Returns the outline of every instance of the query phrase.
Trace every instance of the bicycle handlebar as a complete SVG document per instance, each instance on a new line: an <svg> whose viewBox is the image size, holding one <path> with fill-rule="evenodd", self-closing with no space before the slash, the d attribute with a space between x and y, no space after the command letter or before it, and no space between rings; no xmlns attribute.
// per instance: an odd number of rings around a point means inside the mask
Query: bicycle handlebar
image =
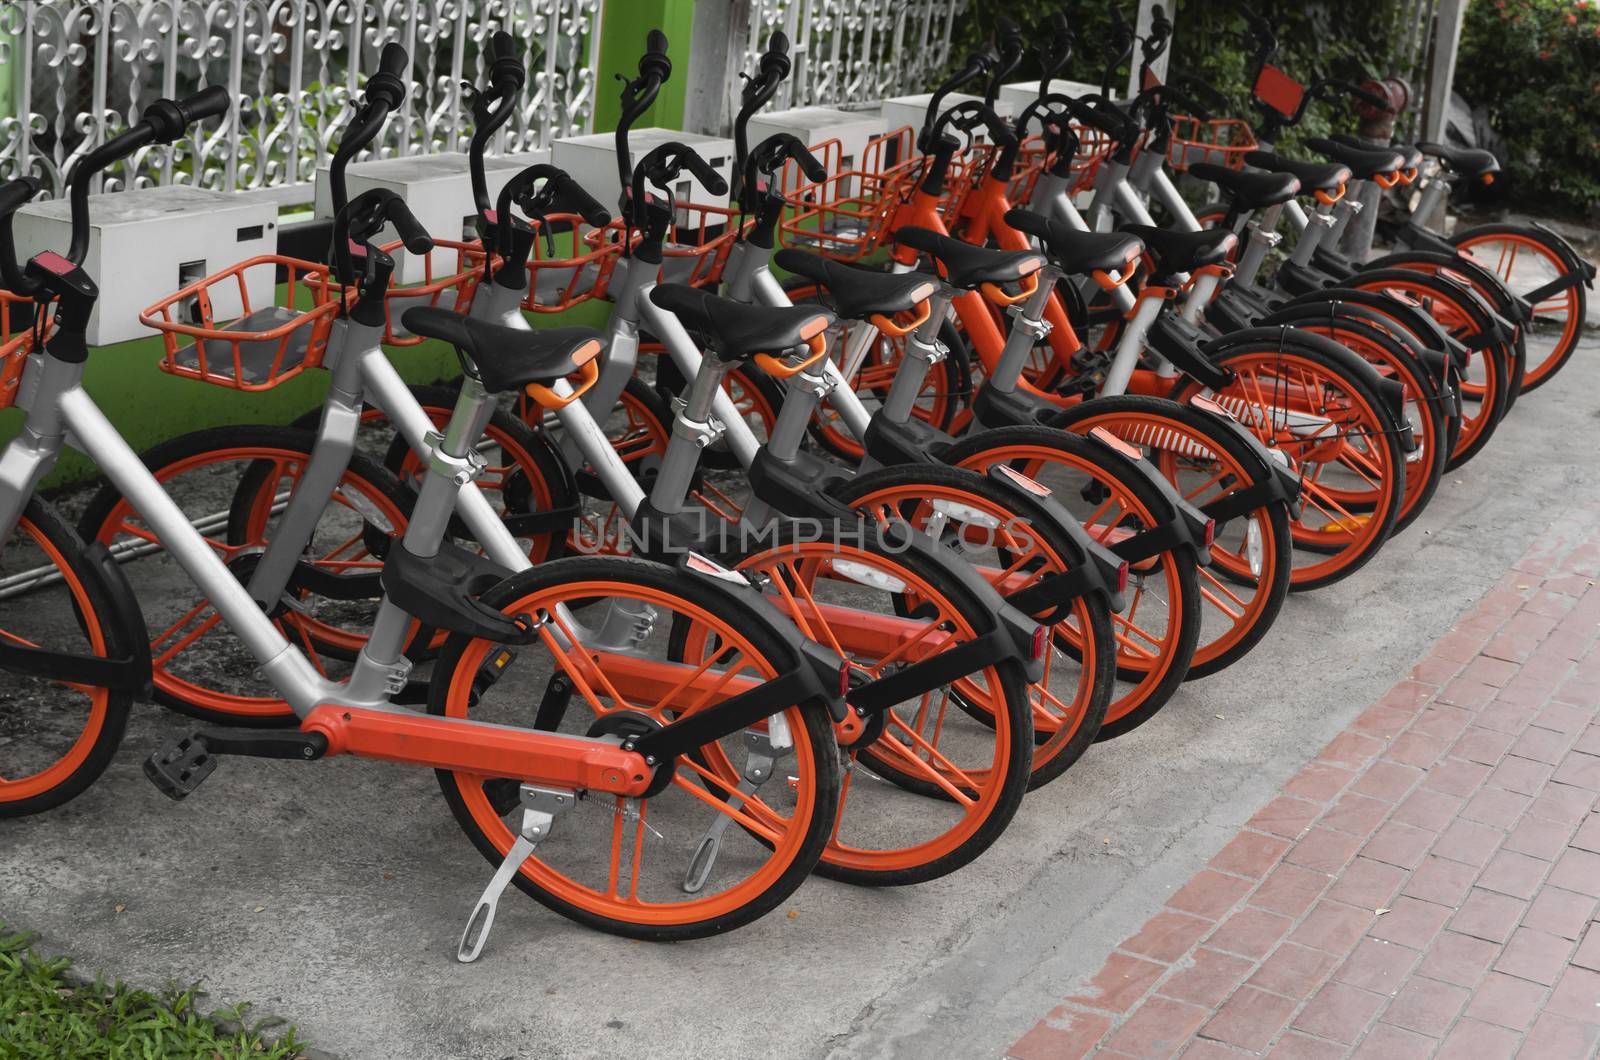
<svg viewBox="0 0 1600 1060"><path fill-rule="evenodd" d="M190 123L227 112L232 102L225 88L214 86L181 101L159 99L147 107L139 122L87 154L75 164L68 177L70 189L72 234L67 259L81 265L87 252L89 238L88 187L91 176L152 143L170 143L183 133Z"/></svg>
<svg viewBox="0 0 1600 1060"><path fill-rule="evenodd" d="M484 53L489 67L488 77L489 89L480 93L468 86L473 93L472 104L475 128L469 144L469 168L475 204L480 215L485 215L491 206L483 160L489 139L502 128L514 112L518 94L526 83L526 68L516 54L516 43L509 33L498 31L490 37Z"/></svg>
<svg viewBox="0 0 1600 1060"><path fill-rule="evenodd" d="M993 108L984 103L974 100L968 100L958 104L942 114L933 129L930 144L939 142L943 138L942 127L951 126L969 135L980 125L985 127L997 147L1015 146L1018 142L1018 136L998 115Z"/></svg>
<svg viewBox="0 0 1600 1060"><path fill-rule="evenodd" d="M734 123L735 160L734 173L740 180L738 194L743 205L746 183L742 180L750 155L748 143L748 122L753 115L770 101L792 68L788 52L791 44L782 30L775 30L769 39L767 51L758 59L758 73L753 77L740 72L747 82L742 92L742 104Z"/></svg>
<svg viewBox="0 0 1600 1060"><path fill-rule="evenodd" d="M712 194L720 196L728 192L727 182L692 148L679 142L669 142L657 146L644 156L634 169L630 182L631 198L628 204L630 217L633 226L645 231L646 182L654 184L671 195L671 182L686 169Z"/></svg>
<svg viewBox="0 0 1600 1060"><path fill-rule="evenodd" d="M758 176L765 175L771 180L788 160L793 160L808 179L817 184L827 180L827 171L800 139L792 134L779 132L768 137L746 156L740 174L739 202L742 211L751 214L759 213L757 197L761 190Z"/></svg>
<svg viewBox="0 0 1600 1060"><path fill-rule="evenodd" d="M366 260L371 262L378 249L370 242L386 224L393 224L407 250L417 254L426 254L434 248L433 240L416 219L399 195L387 189L375 188L360 195L336 213L334 221L334 255L337 280L342 283L354 283L356 276L351 248L354 242L366 247Z"/></svg>
<svg viewBox="0 0 1600 1060"><path fill-rule="evenodd" d="M522 170L501 189L496 205L497 252L505 259L512 253L514 221L509 210L514 201L531 217L547 215L551 213L576 213L593 227L602 228L611 221L611 214L563 170L548 164L535 164ZM534 183L542 178L546 183L536 191L531 190Z"/></svg>
<svg viewBox="0 0 1600 1060"><path fill-rule="evenodd" d="M947 95L982 75L999 60L992 50L985 48L971 53L963 69L954 74L938 87L930 100L922 128L917 138L917 148L925 153L931 151L934 126L939 122L942 102Z"/></svg>
<svg viewBox="0 0 1600 1060"><path fill-rule="evenodd" d="M26 279L16 258L12 230L14 213L41 191L43 182L31 176L24 176L0 185L0 274L4 279L6 286L18 294L30 294L37 289L37 284Z"/></svg>
<svg viewBox="0 0 1600 1060"><path fill-rule="evenodd" d="M1112 80L1117 69L1131 58L1137 40L1133 27L1128 24L1115 0L1107 0L1112 23L1111 32L1102 46L1102 56L1107 61L1102 78L1100 96L1109 97Z"/></svg>
<svg viewBox="0 0 1600 1060"><path fill-rule="evenodd" d="M1173 26L1166 16L1161 4L1152 5L1150 32L1143 41L1142 50L1144 65L1147 67L1165 52L1170 42Z"/></svg>
<svg viewBox="0 0 1600 1060"><path fill-rule="evenodd" d="M350 160L369 145L381 130L391 111L404 102L407 86L401 76L409 66L409 56L401 45L391 42L386 44L380 55L378 72L368 77L363 90L363 102L357 106L356 113L341 139L329 168L332 204L336 214L348 204L345 170Z"/></svg>
<svg viewBox="0 0 1600 1060"><path fill-rule="evenodd" d="M1002 84L1023 64L1024 46L1021 27L1013 20L1001 14L996 20L994 36L996 49L1000 59L990 73L987 89L984 98L985 105L991 109L995 106Z"/></svg>
<svg viewBox="0 0 1600 1060"><path fill-rule="evenodd" d="M615 132L615 142L620 184L625 188L630 186L629 155L627 136L633 122L652 105L662 85L670 78L672 67L668 53L669 41L660 29L652 29L647 35L646 50L638 62L638 76L629 81L621 74L615 75L625 83L621 94L622 110Z"/></svg>

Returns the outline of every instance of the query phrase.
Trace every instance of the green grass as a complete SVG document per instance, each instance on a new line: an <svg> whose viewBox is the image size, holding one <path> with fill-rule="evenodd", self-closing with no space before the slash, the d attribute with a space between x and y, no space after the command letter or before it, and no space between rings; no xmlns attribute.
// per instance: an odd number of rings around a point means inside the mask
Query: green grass
<svg viewBox="0 0 1600 1060"><path fill-rule="evenodd" d="M0 924L0 1058L70 1058L204 1058L210 1060L238 1057L289 1060L302 1055L303 1044L277 1021L249 1022L248 1004L204 1014L196 1008L205 995L198 984L183 989L173 985L158 995L97 977L91 985L68 976L69 958L43 959L31 948L28 934L10 934Z"/></svg>

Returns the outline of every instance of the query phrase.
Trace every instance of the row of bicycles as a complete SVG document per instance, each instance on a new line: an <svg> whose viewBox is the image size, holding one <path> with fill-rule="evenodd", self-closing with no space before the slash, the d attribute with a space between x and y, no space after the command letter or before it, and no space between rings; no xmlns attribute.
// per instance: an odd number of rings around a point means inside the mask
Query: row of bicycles
<svg viewBox="0 0 1600 1060"><path fill-rule="evenodd" d="M473 99L471 231L428 234L391 190L348 196L345 173L408 92L409 56L390 43L347 118L330 169L334 217L327 261L259 257L186 286L140 316L165 339L164 371L229 391L258 391L320 369L327 398L300 423L195 431L136 455L82 387L86 327L99 287L83 270L94 174L229 108L224 91L153 104L129 130L81 158L70 177L71 245L17 262L11 219L41 189L28 177L0 187L0 403L26 412L0 461L0 817L52 810L88 789L113 759L134 701L151 699L206 723L145 759L144 774L172 799L188 798L230 755L308 761L344 754L433 768L455 821L496 870L468 917L457 957L476 959L509 884L576 922L637 939L684 940L731 930L770 912L812 873L870 887L928 882L972 862L1000 836L1032 789L1057 779L1095 743L1141 726L1193 680L1222 671L1261 643L1289 596L1349 577L1424 509L1445 471L1477 453L1514 398L1561 367L1570 347L1529 366L1527 343L1561 298L1581 309L1594 270L1540 229L1563 279L1514 290L1520 271L1436 242L1421 225L1448 189L1448 172L1432 176L1412 243L1372 264L1336 256L1358 183L1416 180L1422 154L1327 142L1331 163L1296 162L1260 147L1299 114L1245 135L1147 74L1171 34L1162 18L1142 42L1121 26L1105 52L1111 70L1142 48L1146 89L1126 104L1050 92L1075 43L1061 15L1033 34L1044 76L1038 97L1008 124L993 103L1025 57L1021 31L1010 23L933 97L923 129L888 134L848 171L837 148L779 134L750 146L746 127L789 74L788 41L777 33L742 89L729 208L676 201L685 173L718 195L728 182L681 142L631 158L628 131L673 73L658 31L622 91L616 215L558 168L535 164L490 195L483 159L527 82L508 35L491 39ZM72 526L37 490L66 445L89 455L105 479ZM459 384L408 386L389 351L432 340L456 351ZM610 305L604 329L531 322L586 301ZM1174 163L1225 197L1192 211L1166 168ZM1469 178L1482 160L1439 147L1430 155ZM1255 20L1264 80L1277 79L1267 26ZM1278 263L1279 226L1302 225L1293 253ZM422 281L399 283L399 256L423 259ZM987 95L944 106L955 90L982 81Z"/></svg>

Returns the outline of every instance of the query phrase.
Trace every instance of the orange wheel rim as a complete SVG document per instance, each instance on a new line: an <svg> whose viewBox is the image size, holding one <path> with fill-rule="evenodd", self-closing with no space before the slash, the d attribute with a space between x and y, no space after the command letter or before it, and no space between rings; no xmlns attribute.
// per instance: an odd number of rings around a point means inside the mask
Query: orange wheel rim
<svg viewBox="0 0 1600 1060"><path fill-rule="evenodd" d="M1498 390L1506 384L1501 375L1501 362L1496 356L1486 355L1485 350L1471 350L1468 354L1468 363L1462 374L1462 427L1452 455L1463 453L1493 424L1494 403L1487 399L1492 388ZM1470 335L1475 328L1467 308L1447 293L1400 279L1386 279L1370 286L1357 283L1356 288L1384 293L1398 289L1424 304L1429 315L1456 338Z"/></svg>
<svg viewBox="0 0 1600 1060"><path fill-rule="evenodd" d="M916 868L953 853L985 824L1003 792L1003 780L1015 737L1004 721L1006 712L991 710L985 701L1004 692L994 672L984 670L982 686L969 675L951 684L955 692L932 703L933 692L919 700L908 721L899 705L887 712L884 735L871 746L872 764L892 768L940 790L960 811L956 823L928 839L875 848L858 845L842 836L855 783L853 770L841 791L839 815L823 859L830 864L853 869L887 871ZM747 558L738 569L760 571L770 579L769 599L811 638L850 659L853 668L875 676L891 665L915 661L935 652L942 644L975 637L972 628L935 587L899 565L895 574L904 581L906 599L933 605L934 613L886 653L864 639L875 624L864 614L859 629L830 611L828 603L817 591L817 583L834 574L832 564L841 559L882 570L883 561L874 554L834 541L796 543ZM985 707L998 722L991 727L990 760L973 767L952 761L941 744L954 694ZM686 659L697 660L706 649L703 640L691 634ZM917 799L930 816L906 824L911 827L928 819L939 804ZM724 772L731 767L724 760L714 766ZM862 659L862 647L878 658ZM935 644L934 635L947 638Z"/></svg>
<svg viewBox="0 0 1600 1060"><path fill-rule="evenodd" d="M1089 620L1087 606L1080 600L1074 602L1070 614L1057 625L1053 635L1072 645L1082 664L1069 700L1052 691L1052 674L1056 661L1053 654L1047 657L1044 678L1029 688L1036 739L1034 762L1035 771L1073 741L1087 716L1094 692L1092 677L1101 662L1096 656L1093 640L1084 636ZM994 504L986 497L955 488L939 486L939 498L952 500L997 520L995 547L1007 564L1004 568L980 566L976 569L1003 595L1010 595L1049 574L1067 571L1069 564L1047 543L1033 534L1025 540L1011 528L1016 521L1015 513ZM935 514L926 483L881 488L854 499L853 506L885 524L896 519L926 531ZM1036 734L1045 734L1048 738L1040 745Z"/></svg>
<svg viewBox="0 0 1600 1060"><path fill-rule="evenodd" d="M1124 413L1101 414L1074 421L1073 430L1081 433L1101 425L1120 438L1145 450L1154 464L1191 504L1201 505L1226 494L1220 484L1229 479L1236 484L1251 480L1249 472L1225 451L1214 450L1182 422L1152 412L1135 415ZM1202 637L1194 658L1194 664L1206 663L1225 654L1247 636L1270 602L1270 594L1259 589L1260 574L1275 568L1274 557L1264 557L1252 571L1250 522L1262 543L1270 539L1270 529L1258 515L1251 515L1247 520L1231 521L1226 539L1220 534L1211 547L1212 563L1226 570L1241 583L1257 582L1248 599L1240 596L1240 585L1232 584L1203 567L1197 570L1204 613L1223 620L1222 632L1208 639L1202 621ZM1230 544L1235 528L1240 534L1237 545ZM1176 446L1186 449L1181 457Z"/></svg>
<svg viewBox="0 0 1600 1060"><path fill-rule="evenodd" d="M152 631L153 684L157 690L177 700L207 710L244 717L280 718L293 713L286 701L274 696L240 695L195 682L175 672L171 664L214 631L226 631L221 615L203 598L161 629ZM252 497L244 527L246 541L234 544L212 533L203 536L225 563L250 548L264 543L267 525L283 492L281 482L297 483L305 454L263 446L213 450L159 468L158 480L164 484L183 474L212 463L266 462L276 469L265 482L268 487ZM282 633L318 666L319 647L354 653L365 643L366 635L291 609L275 621ZM369 554L359 534L341 540L312 562L330 572L347 574L381 570L382 562ZM156 544L155 536L140 524L131 506L123 499L103 524L98 540L109 546L122 534ZM403 531L407 518L386 496L362 494L364 501L375 506L397 532ZM346 475L330 504L355 510L346 492L358 481Z"/></svg>
<svg viewBox="0 0 1600 1060"><path fill-rule="evenodd" d="M46 792L62 783L80 767L90 754L104 727L110 692L103 688L62 685L86 696L88 709L82 729L64 753L49 765L25 776L9 777L0 772L0 804L20 801ZM19 520L16 533L27 535L60 574L77 608L90 653L103 657L106 649L104 634L86 590L62 554L25 515ZM22 646L37 646L30 640L0 628L0 638Z"/></svg>
<svg viewBox="0 0 1600 1060"><path fill-rule="evenodd" d="M642 925L667 926L698 922L735 913L773 885L792 861L809 828L816 772L808 741L794 739L795 775L788 784L803 811L787 817L758 796L746 798L743 812L730 814L737 824L761 836L773 853L756 872L721 890L671 902L648 901L639 896L638 888L650 799L636 800L635 840L628 841L624 800L618 800L610 836L610 861L603 886L590 886L552 865L549 859L559 847L544 843L523 866L520 873L561 901L592 914ZM547 624L540 640L596 713L607 713L605 701L661 718L688 716L706 704L680 702L670 695L657 703L634 702L613 694L602 673L587 662L590 653L555 615L556 604L581 598L624 599L646 603L682 617L718 637L718 657L731 650L744 660L753 679L772 679L777 673L737 630L713 614L651 587L595 579L541 589L504 607L507 614L527 613L551 621L581 650L564 651ZM450 775L467 809L501 856L509 851L515 838L483 789L487 776L458 772ZM445 714L457 718L470 717L474 681L494 645L475 639L464 652L446 694ZM690 783L685 774L719 789L727 801L737 783L723 785L714 772L682 758L669 791L693 791L692 797L709 808L728 812L712 794ZM798 709L791 707L784 714L795 734L805 731ZM677 667L665 681L675 684ZM622 866L623 858L632 858L631 868Z"/></svg>
<svg viewBox="0 0 1600 1060"><path fill-rule="evenodd" d="M1329 558L1294 569L1295 579L1314 579L1333 573L1364 554L1385 531L1396 497L1388 485L1400 471L1392 462L1383 417L1357 393L1347 390L1318 363L1287 350L1252 352L1228 357L1227 365L1235 379L1213 398L1236 416L1269 447L1283 452L1301 475L1301 508L1291 512L1291 533L1296 543L1332 553ZM1307 415L1325 422L1323 427L1302 432L1291 426L1288 416ZM1373 499L1369 510L1353 511L1339 497L1353 492ZM1194 392L1196 385L1189 383L1184 392Z"/></svg>
<svg viewBox="0 0 1600 1060"><path fill-rule="evenodd" d="M1105 719L1107 724L1121 719L1138 707L1164 679L1174 664L1182 628L1170 616L1161 632L1148 628L1149 609L1144 605L1151 594L1141 585L1129 592L1124 613L1112 615L1118 669L1141 675L1131 688L1113 698ZM1049 447L1020 444L996 447L971 456L959 466L982 472L998 464L1006 464L1039 481L1046 465L1064 465L1107 487L1109 497L1084 521L1089 533L1103 544L1110 544L1115 528L1123 519L1111 517L1114 509L1136 518L1144 528L1156 525L1152 513L1117 481L1102 478L1097 467L1071 453ZM1170 605L1180 599L1182 586L1177 573L1170 564L1160 564L1155 573ZM1146 615L1146 625L1140 625L1141 607Z"/></svg>
<svg viewBox="0 0 1600 1060"><path fill-rule="evenodd" d="M1565 264L1544 244L1514 233L1487 232L1461 240L1457 247L1472 254L1478 262L1501 279L1509 289L1516 290L1512 282L1517 263L1531 257L1556 266L1546 271L1546 279L1552 279L1565 273ZM1541 317L1558 324L1560 332L1550 353L1536 363L1530 363L1525 370L1524 388L1537 383L1559 368L1566 354L1578 340L1583 321L1578 309L1580 297L1576 287L1570 287L1532 307L1535 320ZM1473 248L1483 248L1481 254Z"/></svg>

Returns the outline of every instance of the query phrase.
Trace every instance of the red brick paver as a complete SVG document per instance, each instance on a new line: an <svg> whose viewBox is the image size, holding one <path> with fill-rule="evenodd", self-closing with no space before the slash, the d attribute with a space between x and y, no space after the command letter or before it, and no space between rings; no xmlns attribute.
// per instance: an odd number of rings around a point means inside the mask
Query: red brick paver
<svg viewBox="0 0 1600 1060"><path fill-rule="evenodd" d="M1595 1059L1600 1052L1600 650L1600 513L1582 510L1558 524L1397 684L1321 752L1087 981L1007 1053L1018 1060L1065 1060L1097 1053L1110 1057L1513 1057Z"/></svg>

